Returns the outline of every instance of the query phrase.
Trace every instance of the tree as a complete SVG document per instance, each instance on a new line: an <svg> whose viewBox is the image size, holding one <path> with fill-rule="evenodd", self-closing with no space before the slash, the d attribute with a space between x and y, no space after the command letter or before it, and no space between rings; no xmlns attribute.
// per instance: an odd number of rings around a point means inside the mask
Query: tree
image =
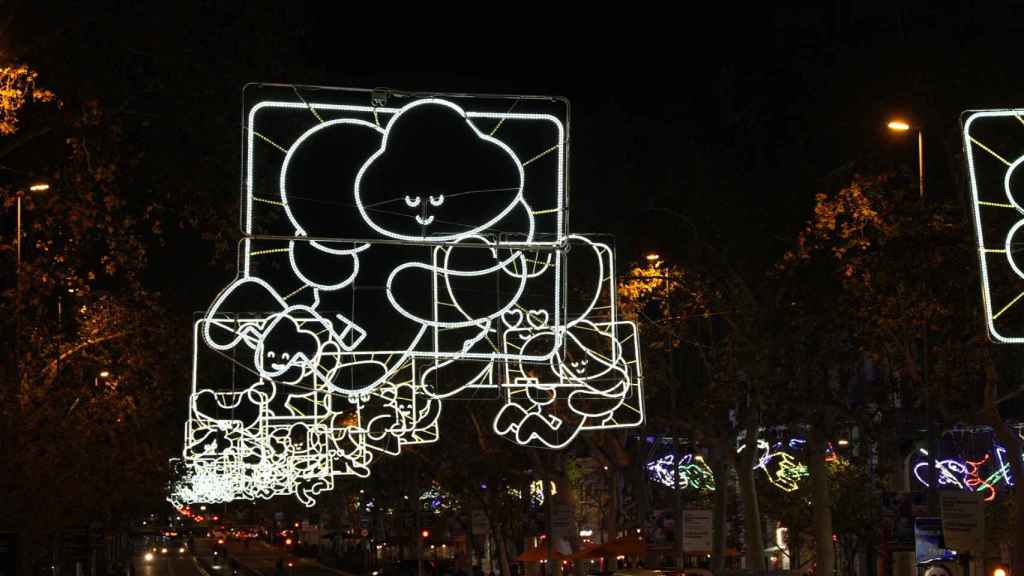
<svg viewBox="0 0 1024 576"><path fill-rule="evenodd" d="M97 101L87 102L73 113L61 117L35 108L37 102L54 102L54 94L36 87L36 73L26 66L0 69L4 81L0 146L10 162L38 162L21 170L43 176L51 188L44 194L24 195L24 180L12 177L1 187L6 209L21 195L25 226L20 268L3 283L3 412L2 500L9 503L3 524L21 533L22 569L50 543L49 532L99 521L115 525L127 514L142 511L163 499L171 437L161 431L174 426L172 401L180 382L187 381L187 324L167 321L159 295L144 284L151 250L162 238L161 210L146 196L129 193L128 176L138 156L123 145L120 118ZM2 238L7 271L14 271L13 233Z"/></svg>
<svg viewBox="0 0 1024 576"><path fill-rule="evenodd" d="M760 310L761 299L755 297L749 281L733 271L716 249L703 244L705 255L696 257L689 266L663 265L657 261L634 267L619 287L624 316L640 320L642 340L649 351L644 355L647 374L648 406L662 407L650 411L649 421L677 438L687 430L711 449L708 455L722 499L728 488L727 464L736 470L743 510L748 566L764 570L763 540L761 516L753 473L754 449L736 453L733 448L739 430L749 439L758 437L761 421L762 390L772 369L771 353L765 353L764 316ZM717 500L714 506L714 565L720 568L724 562L725 500ZM675 495L675 515L681 516L681 500ZM681 535L677 535L676 554L681 559ZM731 422L730 411L737 413L737 426Z"/></svg>
<svg viewBox="0 0 1024 576"><path fill-rule="evenodd" d="M1013 455L1010 466L1020 466L1021 452L997 406L998 362L981 338L978 303L957 279L964 278L963 270L974 267L968 220L958 204L920 197L905 174L882 172L858 177L833 194L817 194L814 216L800 235L794 249L786 254L779 268L795 288L790 294L794 302L793 331L815 335L813 341L793 350L793 358L828 358L828 363L819 363L817 380L797 381L796 395L819 394L824 409L818 411L819 442L838 426L857 426L871 443L882 444L896 436L880 429L881 422L899 422L906 410L925 415L924 422L931 431L928 452L936 459L938 451L938 433L947 423L989 421ZM880 368L881 378L852 401L846 384L866 361ZM824 484L823 466L811 466L812 480L823 498L831 493ZM824 543L826 530L819 525L819 554L829 554ZM904 397L908 405L901 408L891 398ZM938 506L932 493L933 513Z"/></svg>

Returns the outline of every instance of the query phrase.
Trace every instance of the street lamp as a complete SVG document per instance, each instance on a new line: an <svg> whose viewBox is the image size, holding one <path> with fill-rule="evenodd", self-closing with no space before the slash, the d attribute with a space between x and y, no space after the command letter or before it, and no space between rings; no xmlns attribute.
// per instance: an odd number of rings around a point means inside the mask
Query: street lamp
<svg viewBox="0 0 1024 576"><path fill-rule="evenodd" d="M934 515L938 512L937 475L936 470L939 447L938 432L935 425L934 407L930 392L928 381L928 348L927 344L928 328L926 322L922 343L922 364L923 368L921 382L925 392L926 416L928 427L928 440L930 456L929 469L929 512ZM923 135L920 126L915 126L905 121L894 119L887 124L889 129L898 132L917 130L918 152L919 195L923 199L924 191Z"/></svg>
<svg viewBox="0 0 1024 576"><path fill-rule="evenodd" d="M22 198L25 192L19 192L16 197L16 234L17 270L20 274L21 259L22 229ZM49 190L49 184L40 182L29 186L27 191L34 192L43 192Z"/></svg>
<svg viewBox="0 0 1024 576"><path fill-rule="evenodd" d="M923 137L921 127L914 126L903 120L895 119L887 123L889 130L896 132L906 132L912 130L917 130L918 153L919 194L922 199L924 195L924 171L923 148Z"/></svg>
<svg viewBox="0 0 1024 576"><path fill-rule="evenodd" d="M22 198L26 191L19 191L16 195L16 268L15 323L15 350L16 358L15 362L17 385L20 393L21 377L20 333L21 283L22 239ZM39 182L29 185L28 191L35 193L47 191L50 187L48 183Z"/></svg>
<svg viewBox="0 0 1024 576"><path fill-rule="evenodd" d="M657 253L651 252L653 253L648 253L645 257L647 261L652 262L660 261L661 259L660 255Z"/></svg>

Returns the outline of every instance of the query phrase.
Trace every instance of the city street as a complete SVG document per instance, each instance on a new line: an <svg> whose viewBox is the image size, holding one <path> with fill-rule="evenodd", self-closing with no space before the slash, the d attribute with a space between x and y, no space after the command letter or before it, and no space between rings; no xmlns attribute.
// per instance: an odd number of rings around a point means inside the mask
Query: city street
<svg viewBox="0 0 1024 576"><path fill-rule="evenodd" d="M319 575L352 576L347 573L327 567L312 559L295 557L280 547L274 547L262 541L254 540L247 545L243 541L230 540L225 544L230 558L236 559L242 572L248 571L259 576L274 576L277 569L277 562L281 559L285 576L315 576ZM209 540L202 539L195 542L196 553L216 570L208 576L218 576L218 569L220 574L230 574L230 566L217 564L211 561L210 549L211 545ZM185 573L177 574L171 571L170 576L181 576Z"/></svg>
<svg viewBox="0 0 1024 576"><path fill-rule="evenodd" d="M189 555L158 557L147 563L141 555L134 557L135 576L212 576L199 566L193 556Z"/></svg>
<svg viewBox="0 0 1024 576"><path fill-rule="evenodd" d="M590 10L585 20L561 4L472 14L434 3L417 10L323 2L0 1L0 576L1024 576L1024 74L1015 73L1024 25L1024 2L933 2L693 3L678 17L637 4Z"/></svg>

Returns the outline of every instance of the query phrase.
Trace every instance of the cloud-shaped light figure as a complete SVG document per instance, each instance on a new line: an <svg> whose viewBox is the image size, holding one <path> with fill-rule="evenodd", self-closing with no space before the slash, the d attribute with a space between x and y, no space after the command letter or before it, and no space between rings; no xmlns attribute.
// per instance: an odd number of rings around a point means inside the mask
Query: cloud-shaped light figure
<svg viewBox="0 0 1024 576"><path fill-rule="evenodd" d="M471 122L462 108L446 100L430 98L415 101L405 106L392 117L385 128L380 148L366 160L355 178L354 191L355 204L366 223L375 231L388 238L405 241L456 241L492 228L523 202L524 168L514 152L503 142L482 132ZM443 130L444 137L436 137Z"/></svg>

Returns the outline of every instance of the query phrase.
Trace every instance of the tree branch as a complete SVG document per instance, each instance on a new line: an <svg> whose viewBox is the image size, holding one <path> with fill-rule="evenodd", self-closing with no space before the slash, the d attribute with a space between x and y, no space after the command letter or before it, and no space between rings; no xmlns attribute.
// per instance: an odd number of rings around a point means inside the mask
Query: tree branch
<svg viewBox="0 0 1024 576"><path fill-rule="evenodd" d="M52 384L57 376L57 367L62 363L72 356L92 346L129 335L131 332L127 331L123 331L95 338L84 340L66 351L60 353L58 357L49 363L43 372L46 379L47 385Z"/></svg>

